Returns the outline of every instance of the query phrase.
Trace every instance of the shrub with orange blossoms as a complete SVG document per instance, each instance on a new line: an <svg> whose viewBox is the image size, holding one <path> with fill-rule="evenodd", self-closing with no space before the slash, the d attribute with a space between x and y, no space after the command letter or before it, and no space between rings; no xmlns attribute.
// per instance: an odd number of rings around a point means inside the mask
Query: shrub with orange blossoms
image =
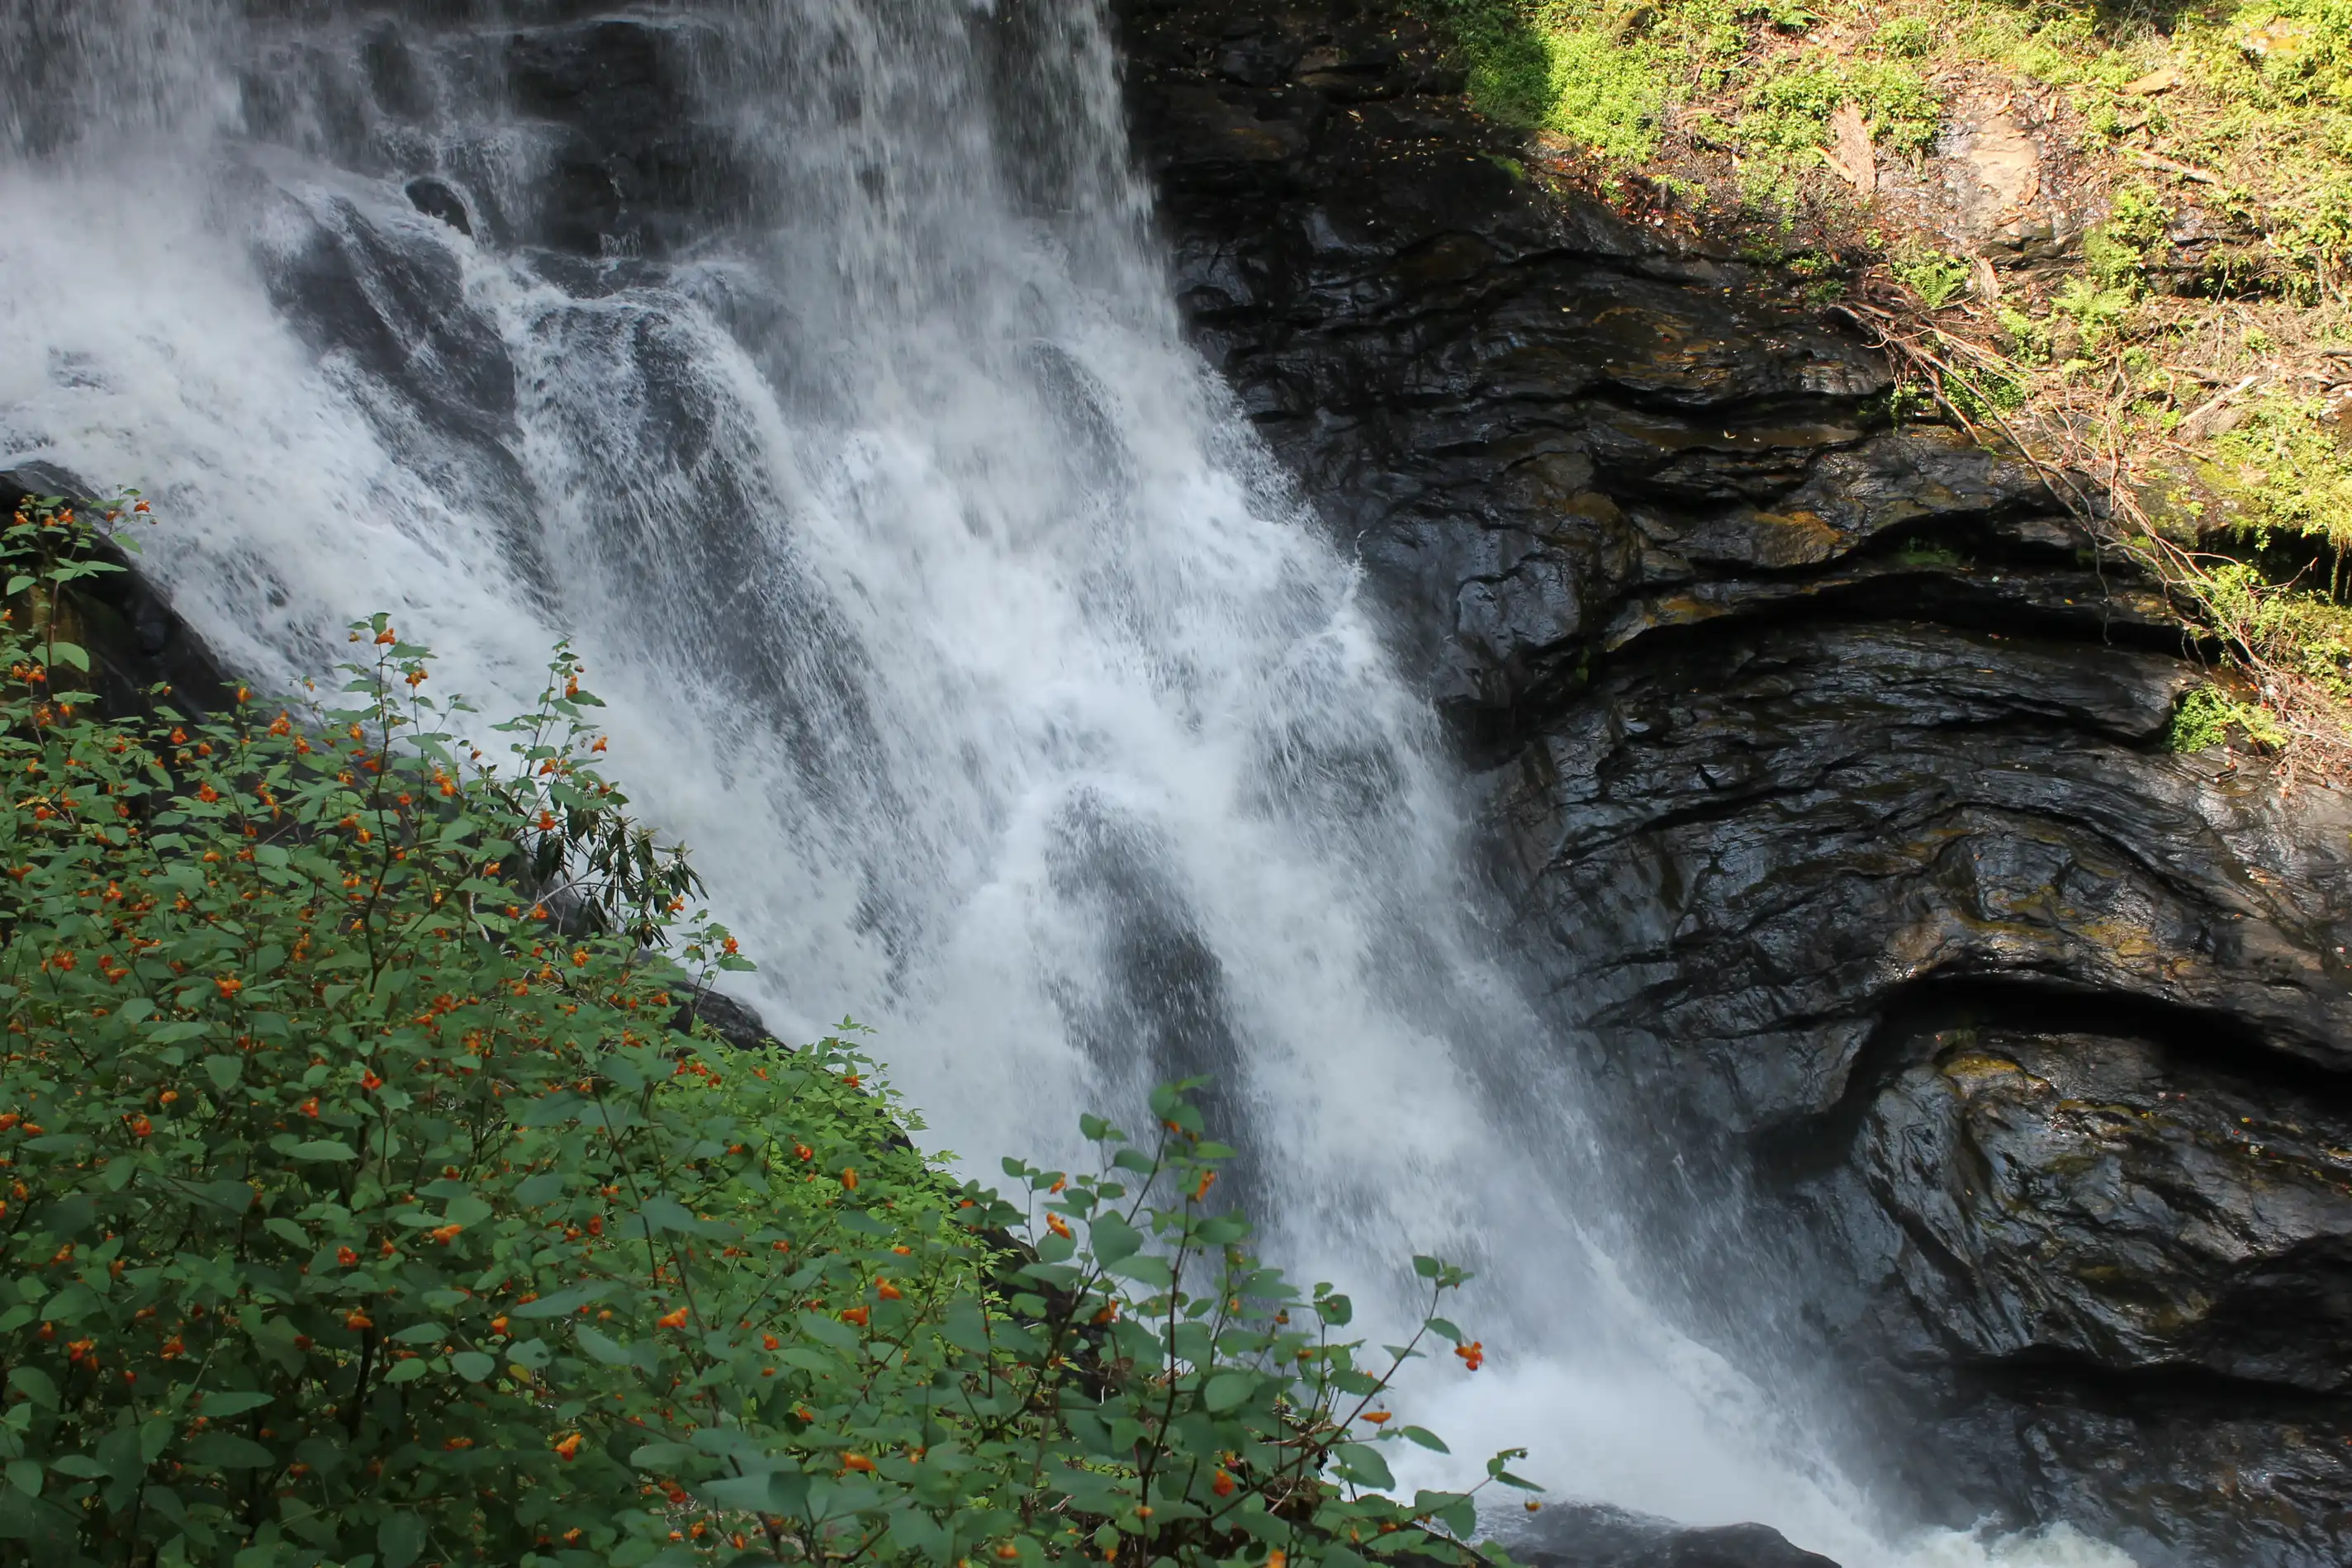
<svg viewBox="0 0 2352 1568"><path fill-rule="evenodd" d="M676 1027L676 998L747 963L731 934L684 913L701 888L592 767L604 737L575 657L560 649L535 709L466 740L463 706L424 696L425 656L379 617L360 626L339 706L235 696L205 715L159 687L142 713L110 719L73 683L90 655L20 617L0 625L0 769L53 782L0 804L0 981L8 1040L0 1062L1 1280L0 1355L12 1397L0 1439L0 1561L281 1568L370 1557L379 1568L719 1564L745 1551L815 1564L869 1537L910 1568L973 1559L1354 1564L1357 1537L1467 1568L1472 1501L1454 1493L1391 1500L1383 1444L1436 1440L1403 1422L1359 1421L1394 1372L1347 1337L1347 1298L1298 1291L1250 1257L1246 1222L1205 1206L1221 1159L1181 1091L1154 1096L1153 1119L1177 1132L1141 1150L1090 1118L1105 1166L1085 1177L1008 1166L1022 1202L952 1179L907 1145L908 1118L849 1044L749 1052ZM102 565L82 519L34 507L5 532L8 570L63 599ZM1462 1276L1418 1260L1434 1301ZM1434 1316L1428 1335L1481 1350Z"/></svg>

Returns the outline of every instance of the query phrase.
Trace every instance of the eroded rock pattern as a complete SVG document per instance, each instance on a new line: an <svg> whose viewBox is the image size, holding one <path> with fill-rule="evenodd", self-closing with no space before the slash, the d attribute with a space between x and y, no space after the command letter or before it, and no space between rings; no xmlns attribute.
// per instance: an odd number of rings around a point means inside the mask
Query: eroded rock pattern
<svg viewBox="0 0 2352 1568"><path fill-rule="evenodd" d="M1127 0L1136 120L1179 256L1178 285L1202 344L1394 610L1397 632L1486 771L1499 872L1517 904L1519 944L1568 1040L1588 1040L1626 1116L1651 1123L1663 1189L1745 1194L1751 1265L1803 1301L1804 1334L1851 1383L1926 1507L1955 1520L2068 1518L2156 1562L2312 1565L2352 1561L2352 806L2327 790L2281 791L2258 763L2165 749L2176 699L2203 677L2155 593L2098 556L2038 476L1935 429L1889 425L1884 366L1859 341L1667 215L1622 214L1530 175L1527 149L1470 116L1427 33L1395 7L1336 0Z"/></svg>

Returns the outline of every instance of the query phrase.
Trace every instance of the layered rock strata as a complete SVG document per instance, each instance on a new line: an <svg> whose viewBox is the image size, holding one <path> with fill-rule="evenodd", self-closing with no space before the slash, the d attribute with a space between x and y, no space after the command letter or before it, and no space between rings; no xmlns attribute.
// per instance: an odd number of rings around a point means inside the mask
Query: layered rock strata
<svg viewBox="0 0 2352 1568"><path fill-rule="evenodd" d="M2177 699L2206 676L2158 595L2108 559L2036 475L1937 428L1890 421L1885 365L1859 339L1674 214L1626 209L1549 178L1530 148L1470 114L1433 37L1397 7L1325 0L1127 0L1134 119L1177 253L1176 285L1201 343L1323 514L1349 539L1481 774L1520 957L1624 1118L1646 1125L1663 1249L1688 1264L1748 1270L1800 1303L1792 1339L1848 1381L1870 1445L1890 1448L1918 1507L1953 1521L2067 1519L2156 1563L2331 1565L2352 1558L2352 1177L2351 806L2332 791L2283 789L2257 759L2167 749ZM1742 1208L1735 1258L1675 1208L1694 1188Z"/></svg>

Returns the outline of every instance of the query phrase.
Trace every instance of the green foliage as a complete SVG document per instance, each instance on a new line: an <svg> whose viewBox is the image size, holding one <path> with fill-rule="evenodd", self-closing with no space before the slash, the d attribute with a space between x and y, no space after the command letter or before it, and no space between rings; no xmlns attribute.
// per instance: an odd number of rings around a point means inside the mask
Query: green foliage
<svg viewBox="0 0 2352 1568"><path fill-rule="evenodd" d="M2130 317L2136 301L2134 291L2128 287L2102 286L2086 277L2078 276L2064 278L2052 302L2053 312L2074 323L2086 347L2095 350L2112 340Z"/></svg>
<svg viewBox="0 0 2352 1568"><path fill-rule="evenodd" d="M952 1184L910 1149L848 1046L746 1052L675 1024L683 986L746 965L723 928L685 911L693 879L625 817L625 799L593 772L595 702L566 653L533 712L494 729L505 755L491 758L452 732L466 709L425 697L426 659L380 616L352 631L369 655L331 699L281 707L241 690L226 711L95 716L58 608L97 561L85 523L37 507L11 529L0 751L12 802L1 814L0 1175L0 1563L176 1568L584 1568L751 1562L1308 1563L1461 1563L1475 1520L1467 1494L1385 1498L1391 1444L1442 1445L1381 1407L1396 1368L1439 1340L1472 1372L1484 1353L1440 1317L1383 1356L1346 1337L1347 1298L1297 1289L1251 1257L1247 1222L1206 1202L1223 1158L1180 1086L1153 1097L1160 1131L1143 1146L1089 1118L1102 1170L1074 1178L1008 1163L1024 1202ZM1433 1304L1465 1276L1425 1258L1415 1262Z"/></svg>
<svg viewBox="0 0 2352 1568"><path fill-rule="evenodd" d="M1739 128L1744 144L1760 152L1793 153L1828 145L1830 117L1843 104L1851 102L1861 110L1880 149L1904 157L1920 154L1932 143L1942 112L1941 102L1926 78L1912 65L1897 60L1847 59L1843 61L1790 66L1766 72L1748 96Z"/></svg>
<svg viewBox="0 0 2352 1568"><path fill-rule="evenodd" d="M2182 696L2171 719L2167 738L2168 749L2187 755L2201 752L2225 743L2233 726L2261 746L2275 748L2284 745L2286 734L2274 716L2261 706L2236 701L2218 686L2208 685L2197 687Z"/></svg>
<svg viewBox="0 0 2352 1568"><path fill-rule="evenodd" d="M2242 61L2282 99L2290 103L2352 98L2352 4L2345 0L2253 0L2238 7L2224 29Z"/></svg>
<svg viewBox="0 0 2352 1568"><path fill-rule="evenodd" d="M2339 549L2352 546L2352 454L2347 454L2322 400L2273 392L2252 401L2242 420L2212 443L2212 473L2219 486L2241 506L2240 528L2258 536L2278 531L2322 538Z"/></svg>
<svg viewBox="0 0 2352 1568"><path fill-rule="evenodd" d="M1922 247L1897 252L1890 260L1890 269L1930 309L1938 309L1961 298L1970 287L1971 268L1967 261L1935 249Z"/></svg>
<svg viewBox="0 0 2352 1568"><path fill-rule="evenodd" d="M1915 16L1897 16L1884 23L1875 30L1874 40L1877 47L1891 57L1906 59L1922 57L1932 51L1935 42L1935 31L1924 19Z"/></svg>

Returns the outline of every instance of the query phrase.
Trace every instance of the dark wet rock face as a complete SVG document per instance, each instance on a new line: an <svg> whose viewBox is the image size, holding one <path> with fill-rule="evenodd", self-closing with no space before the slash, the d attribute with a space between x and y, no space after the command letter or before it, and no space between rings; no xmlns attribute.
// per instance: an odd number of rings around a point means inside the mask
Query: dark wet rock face
<svg viewBox="0 0 2352 1568"><path fill-rule="evenodd" d="M1126 0L1134 110L1198 339L1332 525L1356 544L1397 631L1486 779L1495 852L1527 965L1628 1124L1648 1126L1661 1250L1712 1279L1797 1302L1798 1337L1852 1393L1865 1450L1934 1518L2071 1521L2155 1563L2336 1566L2352 1556L2352 808L2322 789L2282 793L2257 761L2166 750L2175 702L2203 677L2156 592L2097 554L2038 476L1935 428L1889 426L1884 365L1857 340L1670 214L1622 214L1531 180L1527 149L1475 121L1428 35L1393 7L1334 0ZM1689 1235L1694 1193L1734 1205L1736 1246Z"/></svg>
<svg viewBox="0 0 2352 1568"><path fill-rule="evenodd" d="M1533 1568L1839 1568L1832 1560L1793 1546L1776 1531L1756 1524L1693 1529L1607 1507L1572 1506L1552 1509L1506 1541L1514 1559Z"/></svg>

